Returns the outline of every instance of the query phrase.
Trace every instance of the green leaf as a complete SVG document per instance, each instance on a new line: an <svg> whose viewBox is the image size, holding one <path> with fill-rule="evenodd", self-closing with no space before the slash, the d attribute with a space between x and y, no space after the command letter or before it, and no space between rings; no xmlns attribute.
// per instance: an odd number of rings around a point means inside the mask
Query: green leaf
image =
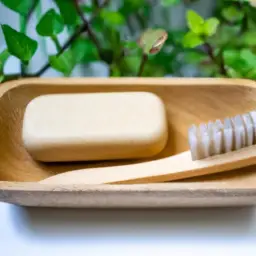
<svg viewBox="0 0 256 256"><path fill-rule="evenodd" d="M232 78L241 78L242 76L242 74L241 74L236 70L232 68L228 68L227 72L229 77Z"/></svg>
<svg viewBox="0 0 256 256"><path fill-rule="evenodd" d="M175 51L168 54L167 54L162 51L155 55L150 55L147 62L147 66L150 65L157 66L161 66L165 71L165 73L173 73L173 67L172 67L174 62L177 63L176 60L177 55ZM175 54L175 58L174 56Z"/></svg>
<svg viewBox="0 0 256 256"><path fill-rule="evenodd" d="M97 49L95 46L89 39L85 38L79 38L71 45L70 49L66 50L64 53L59 56L53 55L49 57L49 60L52 67L67 76L71 73L75 66L79 63L87 63L98 60L99 58L98 54Z"/></svg>
<svg viewBox="0 0 256 256"><path fill-rule="evenodd" d="M10 9L24 16L25 16L29 13L28 12L32 6L33 5L33 1L31 0L0 0L1 3Z"/></svg>
<svg viewBox="0 0 256 256"><path fill-rule="evenodd" d="M198 64L202 62L207 60L208 58L208 56L204 53L193 51L191 51L186 53L184 59L187 63L194 64Z"/></svg>
<svg viewBox="0 0 256 256"><path fill-rule="evenodd" d="M220 72L217 69L217 68L216 64L212 63L210 63L206 65L201 65L200 68L200 74L201 72L204 76L209 77L213 77L218 76L216 75Z"/></svg>
<svg viewBox="0 0 256 256"><path fill-rule="evenodd" d="M182 1L178 0L161 0L161 5L165 7L167 7L172 5L176 5L180 3Z"/></svg>
<svg viewBox="0 0 256 256"><path fill-rule="evenodd" d="M203 44L204 42L198 35L192 32L189 32L184 36L183 41L183 46L186 48L193 48Z"/></svg>
<svg viewBox="0 0 256 256"><path fill-rule="evenodd" d="M107 25L115 27L118 26L124 25L125 21L125 19L123 15L121 13L107 10L105 9L104 9L100 12L100 16L107 24Z"/></svg>
<svg viewBox="0 0 256 256"><path fill-rule="evenodd" d="M239 44L240 38L238 35L241 29L240 26L235 26L221 25L213 36L210 38L209 39L212 44L217 46L219 47L228 46L226 47L235 46L235 47Z"/></svg>
<svg viewBox="0 0 256 256"><path fill-rule="evenodd" d="M4 66L6 62L10 56L10 52L9 54L8 50L5 50L1 52L0 55L0 84L4 79L4 75L3 70L4 72Z"/></svg>
<svg viewBox="0 0 256 256"><path fill-rule="evenodd" d="M102 32L103 29L102 29L104 26L104 20L100 17L95 17L95 18L92 23L91 25L93 29L93 31L95 31L99 33L100 33L101 36Z"/></svg>
<svg viewBox="0 0 256 256"><path fill-rule="evenodd" d="M101 54L100 58L101 56L101 60L105 62L110 65L113 63L115 53L114 52L112 49L106 49L102 50Z"/></svg>
<svg viewBox="0 0 256 256"><path fill-rule="evenodd" d="M232 77L234 77L234 73L240 74L242 77L246 75L249 71L255 67L256 61L256 57L250 50L246 49L240 50L231 49L229 50L225 50L223 55L225 64L230 68L232 75Z"/></svg>
<svg viewBox="0 0 256 256"><path fill-rule="evenodd" d="M247 65L251 68L256 67L256 55L249 49L242 49L240 53L241 59L245 61Z"/></svg>
<svg viewBox="0 0 256 256"><path fill-rule="evenodd" d="M233 66L238 60L239 62L240 56L240 52L236 50L231 49L229 50L225 50L223 54L225 64L230 65L228 66Z"/></svg>
<svg viewBox="0 0 256 256"><path fill-rule="evenodd" d="M142 77L163 77L166 73L165 74L165 69L161 66L159 64L155 65L147 65L147 63L146 63L143 73Z"/></svg>
<svg viewBox="0 0 256 256"><path fill-rule="evenodd" d="M126 56L122 59L120 64L120 68L124 74L125 73L128 76L133 76L131 75L137 74L138 71L140 66L141 61L141 57L137 55L129 55L131 56Z"/></svg>
<svg viewBox="0 0 256 256"><path fill-rule="evenodd" d="M73 58L76 64L81 63L79 62L87 63L98 60L99 58L96 46L88 39L86 38L79 38L81 39L77 39L71 47Z"/></svg>
<svg viewBox="0 0 256 256"><path fill-rule="evenodd" d="M62 17L53 9L51 9L45 13L40 20L37 26L36 27L37 33L42 36L48 36L50 37L55 36L63 31L64 27L64 23Z"/></svg>
<svg viewBox="0 0 256 256"><path fill-rule="evenodd" d="M111 68L111 77L120 77L121 76L121 72L118 66L116 65L112 65Z"/></svg>
<svg viewBox="0 0 256 256"><path fill-rule="evenodd" d="M50 56L49 55L49 60L50 64L53 68L67 76L69 76L75 66L75 63L72 52L71 50L68 50L59 56L54 55Z"/></svg>
<svg viewBox="0 0 256 256"><path fill-rule="evenodd" d="M84 13L90 14L94 12L95 10L94 6L93 5L89 5L88 4L84 5L81 5L81 8Z"/></svg>
<svg viewBox="0 0 256 256"><path fill-rule="evenodd" d="M104 32L104 39L110 44L107 46L113 49L114 49L115 53L119 54L118 53L118 51L122 48L122 44L121 40L120 33L119 31L113 28L109 27L105 27Z"/></svg>
<svg viewBox="0 0 256 256"><path fill-rule="evenodd" d="M204 34L207 36L211 36L215 34L220 23L218 19L216 18L211 18L207 20L206 21L204 24Z"/></svg>
<svg viewBox="0 0 256 256"><path fill-rule="evenodd" d="M256 80L256 67L252 68L246 75L246 78L254 80Z"/></svg>
<svg viewBox="0 0 256 256"><path fill-rule="evenodd" d="M68 0L55 0L56 3L59 9L63 19L64 19L64 23L68 25L77 25L78 23L79 18L77 12L74 1Z"/></svg>
<svg viewBox="0 0 256 256"><path fill-rule="evenodd" d="M35 53L37 49L38 45L38 43L24 34L17 31L11 28L10 26L6 25L2 25L2 28L9 53L18 58L25 63L28 63Z"/></svg>
<svg viewBox="0 0 256 256"><path fill-rule="evenodd" d="M145 18L149 19L149 18L151 14L151 10L152 8L150 4L145 4L142 9L142 14Z"/></svg>
<svg viewBox="0 0 256 256"><path fill-rule="evenodd" d="M256 44L256 31L248 31L247 33L246 31L242 37L242 39L243 43L247 45L248 46L255 46Z"/></svg>
<svg viewBox="0 0 256 256"><path fill-rule="evenodd" d="M191 10L189 10L186 15L189 28L190 28L190 30L196 34L201 34L203 29L204 21L204 20L200 15L195 12Z"/></svg>
<svg viewBox="0 0 256 256"><path fill-rule="evenodd" d="M122 15L126 15L125 16L133 13L139 10L139 9L144 7L145 5L145 1L143 0L126 0L121 2L123 2L123 4L119 10L119 11Z"/></svg>
<svg viewBox="0 0 256 256"><path fill-rule="evenodd" d="M138 48L138 44L134 41L125 41L124 44L124 48L134 50L132 49L137 49Z"/></svg>
<svg viewBox="0 0 256 256"><path fill-rule="evenodd" d="M142 50L137 43L138 42L130 41L121 42L123 43L123 49L125 53L125 55L137 55L142 56L140 55L144 53L143 52Z"/></svg>
<svg viewBox="0 0 256 256"><path fill-rule="evenodd" d="M2 73L4 68L4 66L6 62L10 56L10 54L7 49L3 51L0 53L0 73Z"/></svg>
<svg viewBox="0 0 256 256"><path fill-rule="evenodd" d="M182 44L183 37L185 36L186 32L187 31L179 30L173 30L169 32L168 35L168 39L166 43L168 43L168 40L171 44L180 45Z"/></svg>
<svg viewBox="0 0 256 256"><path fill-rule="evenodd" d="M247 8L247 14L253 23L256 24L256 6L254 7Z"/></svg>
<svg viewBox="0 0 256 256"><path fill-rule="evenodd" d="M242 20L244 15L243 11L232 5L228 7L223 9L221 13L222 13L222 15L226 20L230 22L234 22Z"/></svg>

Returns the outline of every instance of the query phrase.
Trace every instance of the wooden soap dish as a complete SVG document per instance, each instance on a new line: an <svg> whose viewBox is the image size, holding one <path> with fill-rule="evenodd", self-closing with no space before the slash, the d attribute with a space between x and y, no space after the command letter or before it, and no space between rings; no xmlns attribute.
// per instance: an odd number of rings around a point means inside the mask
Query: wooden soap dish
<svg viewBox="0 0 256 256"><path fill-rule="evenodd" d="M255 166L248 167L223 173L173 181L168 183L160 183L113 185L104 184L100 185L78 184L71 181L67 184L41 182L55 175L74 170L87 169L111 166L128 166L137 163L146 165L150 162L157 163L158 161L188 150L188 141L187 137L188 127L192 124L206 123L210 120L221 119L256 109L256 82L249 80L236 79L194 78L62 78L41 79L25 79L2 84L0 88L0 139L1 143L0 152L0 201L28 206L55 207L149 207L214 206L249 205L256 204L256 175ZM44 163L34 161L23 146L21 135L22 123L25 109L28 103L35 97L46 94L69 93L106 92L126 92L128 91L141 91L154 93L162 99L166 108L168 120L169 139L164 150L155 157L149 159L116 161L68 163Z"/></svg>

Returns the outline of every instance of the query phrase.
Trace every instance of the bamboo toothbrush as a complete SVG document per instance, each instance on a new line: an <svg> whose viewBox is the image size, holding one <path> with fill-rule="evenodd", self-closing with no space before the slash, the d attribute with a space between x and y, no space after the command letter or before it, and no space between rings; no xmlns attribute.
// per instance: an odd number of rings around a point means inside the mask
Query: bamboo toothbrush
<svg viewBox="0 0 256 256"><path fill-rule="evenodd" d="M54 176L41 181L40 183L50 184L127 184L161 182L172 181L192 177L227 171L256 164L256 110L251 112L222 120L211 121L206 124L202 124L198 126L192 125L188 131L188 138L190 150L179 154L162 159L143 163L111 167L95 168L72 171Z"/></svg>

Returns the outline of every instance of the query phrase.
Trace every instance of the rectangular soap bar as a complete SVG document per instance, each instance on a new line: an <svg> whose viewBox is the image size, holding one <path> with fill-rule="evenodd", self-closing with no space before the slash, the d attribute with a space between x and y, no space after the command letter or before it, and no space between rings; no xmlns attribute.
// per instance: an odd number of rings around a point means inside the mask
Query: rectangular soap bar
<svg viewBox="0 0 256 256"><path fill-rule="evenodd" d="M74 161L107 160L114 159L144 158L152 156L162 151L166 144L168 137L168 131L165 108L164 104L160 98L153 93L145 92L112 92L108 93L94 93L60 94L43 95L35 98L27 105L23 120L22 137L24 145L27 150L35 160L47 162Z"/></svg>

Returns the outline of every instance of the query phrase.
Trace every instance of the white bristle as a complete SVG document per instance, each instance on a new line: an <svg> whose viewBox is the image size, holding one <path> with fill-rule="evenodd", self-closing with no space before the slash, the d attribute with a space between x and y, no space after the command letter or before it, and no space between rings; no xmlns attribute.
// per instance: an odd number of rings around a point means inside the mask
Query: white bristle
<svg viewBox="0 0 256 256"><path fill-rule="evenodd" d="M224 145L224 152L228 152L232 151L233 147L233 143L234 139L232 138L234 138L232 124L230 119L228 118L227 117L224 121L223 137Z"/></svg>
<svg viewBox="0 0 256 256"><path fill-rule="evenodd" d="M249 113L252 119L253 127L254 138L253 143L256 144L256 111L252 111Z"/></svg>
<svg viewBox="0 0 256 256"><path fill-rule="evenodd" d="M200 134L201 135L199 135L201 139L201 150L202 158L205 158L210 156L210 137L207 130L207 126L205 125L201 125L199 126Z"/></svg>
<svg viewBox="0 0 256 256"><path fill-rule="evenodd" d="M253 145L253 139L254 135L253 126L252 120L250 114L246 113L247 114L242 115L243 120L245 129L246 139L246 146L250 146Z"/></svg>
<svg viewBox="0 0 256 256"><path fill-rule="evenodd" d="M194 124L189 130L189 134L188 136L189 140L189 144L191 151L193 161L194 160L201 158L199 156L199 146L197 134L197 128Z"/></svg>
<svg viewBox="0 0 256 256"><path fill-rule="evenodd" d="M213 123L211 120L207 125L208 130L209 142L209 156L212 156L214 154L214 150L213 137Z"/></svg>
<svg viewBox="0 0 256 256"><path fill-rule="evenodd" d="M246 113L242 115L238 115L230 118L226 118L223 122L221 120L211 121L206 124L200 124L198 127L194 125L189 129L189 142L191 154L193 160L197 160L207 158L216 155L227 153L233 151L256 144L256 111L251 111L250 113Z"/></svg>
<svg viewBox="0 0 256 256"><path fill-rule="evenodd" d="M236 116L231 119L232 121L233 129L235 138L234 145L234 149L237 150L244 147L245 145L245 130L243 124L243 122L241 116Z"/></svg>
<svg viewBox="0 0 256 256"><path fill-rule="evenodd" d="M216 154L220 154L222 152L223 144L223 135L222 131L223 129L223 125L220 120L218 120L214 123L213 130L213 136L214 152Z"/></svg>

